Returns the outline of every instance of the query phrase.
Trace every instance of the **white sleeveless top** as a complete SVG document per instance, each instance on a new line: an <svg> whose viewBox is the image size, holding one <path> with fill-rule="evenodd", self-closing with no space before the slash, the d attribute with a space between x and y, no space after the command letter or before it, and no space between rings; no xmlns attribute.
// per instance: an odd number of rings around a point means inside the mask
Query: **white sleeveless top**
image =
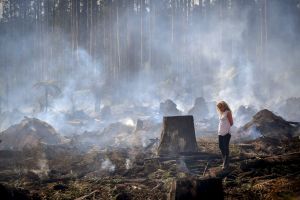
<svg viewBox="0 0 300 200"><path fill-rule="evenodd" d="M227 116L227 113L230 111L226 111L220 115L219 118L218 134L218 135L222 135L223 136L230 132L230 128L231 126Z"/></svg>

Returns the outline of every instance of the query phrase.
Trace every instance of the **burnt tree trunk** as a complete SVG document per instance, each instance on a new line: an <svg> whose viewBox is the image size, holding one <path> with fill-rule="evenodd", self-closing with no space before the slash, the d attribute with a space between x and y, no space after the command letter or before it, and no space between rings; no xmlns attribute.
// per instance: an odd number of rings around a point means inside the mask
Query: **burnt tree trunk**
<svg viewBox="0 0 300 200"><path fill-rule="evenodd" d="M169 116L163 118L163 129L161 135L161 140L158 149L158 154L159 156L166 155L175 155L180 153L193 152L198 152L198 148L196 140L194 125L194 121L193 116Z"/></svg>

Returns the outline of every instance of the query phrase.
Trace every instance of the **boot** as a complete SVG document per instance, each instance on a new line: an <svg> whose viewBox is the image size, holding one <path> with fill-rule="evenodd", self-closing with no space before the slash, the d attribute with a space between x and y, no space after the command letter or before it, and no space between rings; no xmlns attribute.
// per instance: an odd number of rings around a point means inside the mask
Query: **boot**
<svg viewBox="0 0 300 200"><path fill-rule="evenodd" d="M223 168L221 169L227 169L229 166L229 157L227 154L224 158L223 164Z"/></svg>

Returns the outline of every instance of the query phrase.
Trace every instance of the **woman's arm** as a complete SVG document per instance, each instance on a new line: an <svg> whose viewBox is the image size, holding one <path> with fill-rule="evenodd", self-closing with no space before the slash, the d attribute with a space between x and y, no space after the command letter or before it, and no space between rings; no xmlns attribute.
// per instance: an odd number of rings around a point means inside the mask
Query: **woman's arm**
<svg viewBox="0 0 300 200"><path fill-rule="evenodd" d="M227 115L227 117L231 126L233 125L233 118L231 112L228 112Z"/></svg>

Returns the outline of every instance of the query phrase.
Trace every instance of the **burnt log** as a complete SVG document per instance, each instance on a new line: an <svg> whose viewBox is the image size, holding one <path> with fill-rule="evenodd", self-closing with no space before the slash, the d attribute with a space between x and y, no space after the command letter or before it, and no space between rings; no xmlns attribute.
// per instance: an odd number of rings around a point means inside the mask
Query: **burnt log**
<svg viewBox="0 0 300 200"><path fill-rule="evenodd" d="M161 135L161 140L158 149L158 155L160 156L171 155L177 155L180 153L189 153L198 152L198 148L196 140L194 125L194 121L193 116L169 116L163 118L163 129Z"/></svg>
<svg viewBox="0 0 300 200"><path fill-rule="evenodd" d="M277 165L288 165L300 163L300 152L295 152L297 153L292 153L274 156L266 157L267 158L256 159L246 160L241 163L240 168L245 171L248 170L255 168L255 169L260 168L274 167Z"/></svg>

